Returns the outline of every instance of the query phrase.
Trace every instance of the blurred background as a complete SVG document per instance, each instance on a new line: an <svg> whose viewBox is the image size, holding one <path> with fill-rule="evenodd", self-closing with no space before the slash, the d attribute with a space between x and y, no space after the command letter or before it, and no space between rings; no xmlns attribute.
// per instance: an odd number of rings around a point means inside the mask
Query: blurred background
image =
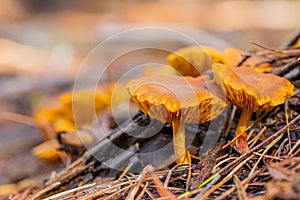
<svg viewBox="0 0 300 200"><path fill-rule="evenodd" d="M18 183L25 178L41 175L56 168L56 166L46 164L31 155L31 149L43 140L38 131L24 116L31 116L33 110L56 97L60 93L71 89L77 70L90 51L98 44L113 35L133 28L154 27L161 27L179 31L197 39L200 43L212 45L221 50L227 46L233 46L248 51L258 47L251 45L250 41L274 48L280 47L299 26L300 22L300 1L280 1L276 0L258 1L212 1L204 0L200 1L192 0L188 1L168 0L132 0L128 1L112 0L108 1L90 0L54 0L50 1L44 0L1 0L0 15L0 170L0 184L9 183ZM112 54L123 46L131 45L136 42L138 36L132 35L131 37L122 39L107 48L108 53ZM162 43L172 46L176 49L189 45L183 41L179 42L163 34L155 38L155 42ZM131 63L134 59L130 57L122 63ZM13 115L14 113L21 114L23 116ZM102 59L106 59L105 55Z"/></svg>

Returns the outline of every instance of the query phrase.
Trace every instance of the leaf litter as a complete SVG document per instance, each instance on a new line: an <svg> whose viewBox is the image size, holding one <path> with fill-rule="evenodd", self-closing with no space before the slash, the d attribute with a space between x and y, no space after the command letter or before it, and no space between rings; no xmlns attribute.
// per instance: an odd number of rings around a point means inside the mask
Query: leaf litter
<svg viewBox="0 0 300 200"><path fill-rule="evenodd" d="M118 171L103 167L92 155L86 152L73 159L72 163L38 188L30 188L16 195L11 195L9 199L111 199L187 199L191 198L198 199L252 199L256 200L281 199L300 199L300 193L300 139L300 97L299 66L300 50L296 43L299 38L286 42L284 48L273 49L254 43L255 46L259 47L261 51L244 52L238 57L239 61L234 58L236 65L241 66L247 62L249 67L262 68L271 66L271 73L284 77L292 82L295 87L295 93L285 103L265 112L257 114L251 118L252 123L248 128L248 139L249 151L242 153L237 152L231 143L241 109L231 109L227 123L227 127L215 147L203 157L199 158L195 155L191 156L191 165L187 164L171 165L166 168L157 170L150 165L144 167L140 173L129 172L133 165L125 162L127 167L123 172ZM153 143L155 139L142 140L128 135L117 127L109 134L115 135L113 142L123 148L140 150ZM126 121L127 125L132 123L149 124L150 117L140 112L133 120ZM158 134L157 140L170 140L172 129L167 124ZM102 139L93 150L98 153L102 151L106 144ZM137 137L147 133L137 130L131 129L127 131ZM197 127L197 135L201 137L201 132L206 130L208 126L204 124ZM199 149L201 139L192 144ZM186 129L193 129L193 125L188 125ZM139 144L140 148L136 149L135 144ZM124 140L129 143L124 145Z"/></svg>

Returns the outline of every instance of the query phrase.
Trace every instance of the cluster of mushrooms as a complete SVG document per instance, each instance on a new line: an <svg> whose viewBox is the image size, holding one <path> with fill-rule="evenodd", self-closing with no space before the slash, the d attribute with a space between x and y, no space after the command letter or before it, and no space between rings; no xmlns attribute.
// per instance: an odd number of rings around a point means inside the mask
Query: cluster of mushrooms
<svg viewBox="0 0 300 200"><path fill-rule="evenodd" d="M151 117L165 123L172 123L174 151L178 164L187 164L191 163L190 157L185 142L185 123L201 123L211 121L219 115L231 104L236 106L242 110L235 134L235 141L236 149L242 153L249 151L248 146L246 129L253 112L259 112L268 110L284 102L289 97L293 95L293 86L287 79L271 74L266 74L258 72L252 67L242 66L236 67L239 60L234 61L233 56L226 56L214 48L193 46L182 49L168 56L168 62L180 75L145 76L132 80L127 84L127 88L131 96L131 100L136 104L141 111L147 114ZM211 71L213 76L208 76Z"/></svg>
<svg viewBox="0 0 300 200"><path fill-rule="evenodd" d="M33 148L32 153L38 157L49 162L55 162L65 155L65 152L59 150L61 146L60 142L78 148L82 148L86 145L92 144L95 140L94 136L84 131L76 131L77 129L84 130L89 127L94 119L94 113L103 113L111 108L111 98L112 94L115 89L115 83L110 82L105 84L101 84L96 91L90 90L82 90L74 92L67 92L60 95L54 101L39 108L33 114L36 123L40 129L45 142L42 143ZM121 91L116 91L120 94L121 94ZM61 138L59 142L57 138Z"/></svg>

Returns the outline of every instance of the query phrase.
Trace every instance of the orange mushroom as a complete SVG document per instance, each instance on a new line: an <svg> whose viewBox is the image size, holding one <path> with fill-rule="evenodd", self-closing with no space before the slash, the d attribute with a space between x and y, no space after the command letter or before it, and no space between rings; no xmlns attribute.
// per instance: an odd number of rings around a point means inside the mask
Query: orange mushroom
<svg viewBox="0 0 300 200"><path fill-rule="evenodd" d="M229 47L225 49L224 48L223 53L225 60L224 64L228 65L229 66L235 66L239 64L239 63L243 58L243 52L241 50L231 47Z"/></svg>
<svg viewBox="0 0 300 200"><path fill-rule="evenodd" d="M183 48L169 55L167 58L168 63L183 76L191 76L196 77L210 69L213 62L222 63L224 62L224 58L222 54L217 49L210 47L191 46L189 47Z"/></svg>
<svg viewBox="0 0 300 200"><path fill-rule="evenodd" d="M34 112L34 118L42 133L45 139L50 139L54 137L55 137L55 133L62 131L72 131L76 130L75 126L71 117L62 110L60 106L57 102L55 102L41 107Z"/></svg>
<svg viewBox="0 0 300 200"><path fill-rule="evenodd" d="M141 111L158 120L164 123L172 123L174 140L173 138L175 157L176 155L177 163L189 163L187 153L185 146L185 123L196 123L209 121L215 118L226 108L227 104L224 100L221 89L217 86L213 80L207 80L201 76L194 78L190 77L172 76L146 76L148 77L143 77L130 81L127 85L128 90L131 95L131 100L138 106Z"/></svg>
<svg viewBox="0 0 300 200"><path fill-rule="evenodd" d="M212 68L215 80L222 88L225 92L227 97L233 104L242 109L242 113L239 120L236 130L235 136L239 136L236 141L236 145L238 150L243 153L248 151L247 135L245 131L247 124L249 121L253 112L258 112L269 109L273 107L283 103L289 97L293 95L293 90L294 86L287 80L278 76L271 74L264 74L257 72L252 68L248 67L230 67L225 65L219 64L214 64Z"/></svg>
<svg viewBox="0 0 300 200"><path fill-rule="evenodd" d="M266 62L263 61L265 61L263 57L255 54L252 54L249 58L244 61L241 66L253 67L256 71L261 73L270 72L272 71L272 68L270 64ZM236 66L244 59L244 55L243 57L244 52L238 49L231 47L227 47L229 48L224 49L223 53L224 57L224 64L225 64L229 66Z"/></svg>
<svg viewBox="0 0 300 200"><path fill-rule="evenodd" d="M31 152L32 152L32 154L42 159L51 163L53 163L57 161L62 155L60 151L58 150L60 146L59 142L55 139L53 139L42 143L34 147Z"/></svg>
<svg viewBox="0 0 300 200"><path fill-rule="evenodd" d="M92 139L87 136L83 137L82 133L78 135L76 129L83 129L90 125L96 114L102 111L110 109L111 105L111 97L116 83L108 83L106 84L99 85L96 91L88 90L83 90L76 92L67 92L62 94L52 103L44 106L36 110L34 114L34 118L46 139L52 141L51 143L47 141L36 147L33 153L39 157L46 160L58 160L60 153L57 149L57 145L56 134L63 131L68 132L61 137L72 146L77 146L73 144L79 144L78 139L88 139L90 143ZM121 102L123 97L119 99L115 99L115 104Z"/></svg>

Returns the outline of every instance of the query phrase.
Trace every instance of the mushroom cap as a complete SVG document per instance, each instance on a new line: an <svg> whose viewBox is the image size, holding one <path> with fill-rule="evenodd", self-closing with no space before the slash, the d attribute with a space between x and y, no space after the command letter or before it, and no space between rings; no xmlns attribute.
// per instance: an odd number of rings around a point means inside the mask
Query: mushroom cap
<svg viewBox="0 0 300 200"><path fill-rule="evenodd" d="M220 51L214 48L205 46L206 47L195 46L191 46L189 47L183 48L169 55L167 58L168 63L183 76L191 76L196 77L210 69L213 62L221 63L225 62L223 56Z"/></svg>
<svg viewBox="0 0 300 200"><path fill-rule="evenodd" d="M226 108L227 104L225 101L225 97L222 93L221 88L212 80L208 80L208 78L200 77L192 78L194 77L168 76L146 76L131 81L127 84L127 88L131 96L131 100L136 103L140 110L154 118L163 122L171 123L176 119L182 118L185 122L196 123L210 121L216 117Z"/></svg>
<svg viewBox="0 0 300 200"><path fill-rule="evenodd" d="M42 159L51 163L51 162L55 162L60 159L61 153L59 150L60 146L59 142L55 139L51 139L38 145L31 150L32 154Z"/></svg>
<svg viewBox="0 0 300 200"><path fill-rule="evenodd" d="M248 67L230 67L225 65L219 64L213 64L213 72L215 80L222 88L225 92L227 97L232 103L241 108L249 110L253 112L261 111L269 109L275 106L283 103L289 97L293 95L293 90L294 86L287 80L281 77L271 74L263 74L256 71L252 68Z"/></svg>
<svg viewBox="0 0 300 200"><path fill-rule="evenodd" d="M87 90L82 90L74 92L68 92L64 93L59 96L59 100L61 104L61 110L73 120L76 124L76 128L81 128L86 125L89 125L94 119L96 114L111 107L111 100L112 92L114 88L115 84L113 83L105 83L99 85L95 91L86 89Z"/></svg>
<svg viewBox="0 0 300 200"><path fill-rule="evenodd" d="M254 54L252 54L247 60L243 62L241 66L253 67L256 71L261 73L270 72L272 71L272 68L270 64L265 62L265 58L261 56ZM229 48L224 49L223 53L225 62L223 64L230 66L236 66L241 62L244 57L244 55L243 57L244 52L238 49L231 47L227 47Z"/></svg>
<svg viewBox="0 0 300 200"><path fill-rule="evenodd" d="M227 47L227 48L223 50L223 54L225 59L224 65L225 64L229 66L236 66L243 58L242 54L244 53L240 50L232 47Z"/></svg>

